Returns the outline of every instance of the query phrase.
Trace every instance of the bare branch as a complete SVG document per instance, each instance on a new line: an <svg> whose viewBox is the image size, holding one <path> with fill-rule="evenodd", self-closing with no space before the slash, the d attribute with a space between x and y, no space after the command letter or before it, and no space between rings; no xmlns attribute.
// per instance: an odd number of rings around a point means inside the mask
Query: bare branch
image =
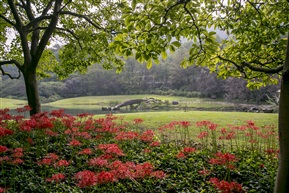
<svg viewBox="0 0 289 193"><path fill-rule="evenodd" d="M18 14L13 0L8 0L8 3L12 12L13 15L16 22L16 26L15 24L16 30L17 28L19 32L20 30L21 29L23 25L21 20Z"/></svg>
<svg viewBox="0 0 289 193"><path fill-rule="evenodd" d="M71 15L76 17L85 19L85 20L93 26L98 29L102 29L100 26L95 23L88 17L84 15L78 14L73 12L67 11L63 11L59 12L59 14L64 15Z"/></svg>

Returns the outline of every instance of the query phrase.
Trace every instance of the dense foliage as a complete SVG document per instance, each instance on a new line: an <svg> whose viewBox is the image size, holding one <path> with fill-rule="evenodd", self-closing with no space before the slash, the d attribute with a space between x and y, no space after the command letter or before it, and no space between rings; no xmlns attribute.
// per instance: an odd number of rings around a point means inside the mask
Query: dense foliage
<svg viewBox="0 0 289 193"><path fill-rule="evenodd" d="M253 103L266 102L269 98L266 96L274 97L279 89L279 85L269 85L258 90L249 90L246 86L246 81L242 79L236 78L220 79L214 74L210 73L208 69L204 67L200 67L190 66L185 69L180 67L183 56L189 54L189 47L190 43L188 42L179 50L174 53L168 55L167 60L160 60L160 64L152 66L149 70L142 64L133 59L127 59L124 69L121 74L116 74L114 70L104 70L100 65L95 65L89 68L87 74L72 74L67 79L60 81L54 74L49 78L43 79L39 81L39 94L43 103L60 99L65 98L77 97L86 95L86 96L130 94L149 94L170 95L192 97L204 97L221 98L232 101L253 102ZM11 80L7 77L2 78L0 97L25 99L25 95L24 82L20 81ZM6 69L12 73L14 69L10 67Z"/></svg>
<svg viewBox="0 0 289 193"><path fill-rule="evenodd" d="M22 115L30 108L24 107L17 110L20 115L14 116L10 115L8 109L1 110L0 142L0 192L117 192L220 192L224 193L247 192L272 192L277 166L277 143L275 126L256 126L253 121L248 121L245 125L237 126L231 125L221 128L216 124L209 121L202 121L194 123L183 121L174 121L168 124L152 130L142 127L143 119L134 119L133 123L123 122L122 118L110 114L96 120L90 114L80 114L75 117L66 114L61 110L37 114L29 119L23 119Z"/></svg>

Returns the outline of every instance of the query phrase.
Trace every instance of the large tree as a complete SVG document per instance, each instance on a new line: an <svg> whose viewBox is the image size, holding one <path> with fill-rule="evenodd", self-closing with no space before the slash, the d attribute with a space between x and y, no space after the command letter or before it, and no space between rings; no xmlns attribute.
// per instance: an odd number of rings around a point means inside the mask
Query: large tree
<svg viewBox="0 0 289 193"><path fill-rule="evenodd" d="M275 193L289 193L289 121L288 117L289 113L289 48L288 39L286 35L289 31L289 3L285 0L193 0L169 0L165 1L159 0L133 0L130 7L124 16L125 20L126 29L125 33L118 35L110 46L115 48L118 53L124 55L132 55L141 62L146 61L149 68L153 62L158 63L158 56L167 57L166 49L173 51L177 49L185 39L194 40L190 50L190 55L179 64L184 67L191 65L200 65L207 66L220 77L224 78L231 76L247 79L249 88L257 88L266 84L276 84L281 76L281 88L279 114L279 125L278 123L280 151L279 160L280 160L275 187ZM215 29L227 32L227 38L220 42L215 39Z"/></svg>
<svg viewBox="0 0 289 193"><path fill-rule="evenodd" d="M120 19L121 14L120 10L126 5L121 1L115 0L102 1L92 0L22 0L17 1L13 0L0 1L0 68L2 75L6 75L12 78L18 78L21 74L24 76L28 105L33 109L29 112L32 115L41 111L37 83L37 78L47 76L49 71L55 72L61 77L66 77L67 75L76 71L85 72L89 65L97 63L101 63L106 68L111 68L113 64L116 64L116 69L120 70L123 64L120 59L116 57L108 45L112 40L113 36L118 32L123 23ZM52 43L61 43L61 49L59 55L60 62L57 61L52 53L47 47ZM13 75L6 71L4 65L12 65L19 69L19 75Z"/></svg>

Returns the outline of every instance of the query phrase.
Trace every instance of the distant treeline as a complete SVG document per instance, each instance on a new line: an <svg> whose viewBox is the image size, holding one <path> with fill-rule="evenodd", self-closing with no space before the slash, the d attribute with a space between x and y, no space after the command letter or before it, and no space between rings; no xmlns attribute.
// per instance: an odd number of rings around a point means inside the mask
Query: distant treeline
<svg viewBox="0 0 289 193"><path fill-rule="evenodd" d="M274 97L279 89L279 85L273 85L261 88L262 89L252 91L247 88L245 80L236 78L229 78L225 80L217 78L215 74L211 74L207 68L191 66L185 69L180 67L180 63L185 55L188 53L188 46L184 46L183 48L172 54L164 61L162 61L148 70L145 65L139 63L133 59L127 59L125 67L122 73L116 74L114 70L105 70L99 65L95 65L89 68L86 74L80 74L76 73L64 80L59 80L53 73L50 78L46 78L39 81L39 92L42 103L58 100L64 98L69 98L83 96L111 95L146 94L175 95L189 97L199 97L222 98L230 101L253 102L259 103L268 100L267 96ZM12 80L7 77L2 77L0 97L10 98L25 99L25 88L23 79L16 80Z"/></svg>

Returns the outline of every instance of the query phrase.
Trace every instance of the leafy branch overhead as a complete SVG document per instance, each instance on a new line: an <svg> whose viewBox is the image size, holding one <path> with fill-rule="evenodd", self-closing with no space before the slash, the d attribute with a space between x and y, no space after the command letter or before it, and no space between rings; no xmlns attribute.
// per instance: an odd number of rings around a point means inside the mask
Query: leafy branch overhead
<svg viewBox="0 0 289 193"><path fill-rule="evenodd" d="M141 62L147 61L147 66L151 67L153 61L158 64L158 56L161 55L163 59L166 59L168 49L172 52L179 48L182 42L189 40L193 41L188 58L184 58L180 65L183 67L190 65L197 65L208 66L212 72L217 72L219 76L225 78L229 76L243 77L249 81L249 85L252 89L255 85L250 83L256 82L262 82L270 84L275 84L278 80L278 76L272 75L282 71L284 62L287 39L285 35L288 31L288 27L289 19L285 10L289 9L288 2L284 0L278 2L271 0L259 2L246 0L218 1L209 0L203 1L163 1L157 0L153 1L133 0L131 6L123 16L124 22L126 28L122 34L118 34L111 46L115 48L119 54L127 56L133 56ZM227 37L220 40L216 36L216 32L221 31L226 32Z"/></svg>
<svg viewBox="0 0 289 193"><path fill-rule="evenodd" d="M46 2L40 1L22 1L16 2L12 0L8 0L8 2L0 2L0 25L2 26L0 31L1 39L1 44L6 46L0 49L1 57L1 68L5 74L2 65L9 64L14 64L22 71L31 64L35 65L40 63L38 70L39 75L46 71L56 71L61 77L65 77L76 70L84 72L87 66L96 63L104 62L104 66L111 68L114 63L116 64L118 69L121 69L123 64L119 58L115 56L113 52L108 46L109 43L122 26L122 22L119 16L121 15L119 7L124 6L123 2L107 2L103 3L91 1L80 1L76 3L71 0L50 0ZM52 41L60 43L62 46L60 57L61 61L59 65L54 56L46 48Z"/></svg>

